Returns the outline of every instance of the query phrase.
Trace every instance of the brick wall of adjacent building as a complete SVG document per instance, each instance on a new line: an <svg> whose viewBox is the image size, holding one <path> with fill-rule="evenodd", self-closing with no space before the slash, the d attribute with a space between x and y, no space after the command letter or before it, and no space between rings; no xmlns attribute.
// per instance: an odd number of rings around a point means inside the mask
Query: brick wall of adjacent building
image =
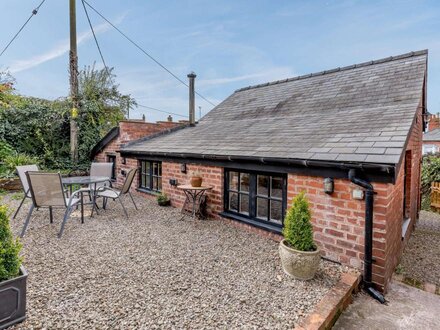
<svg viewBox="0 0 440 330"><path fill-rule="evenodd" d="M185 121L174 122L172 121L159 121L155 123L146 122L138 120L125 120L119 122L119 135L104 147L105 148L94 156L94 161L99 162L108 162L108 155L116 156L116 166L117 180L116 185L122 185L125 179L125 176L120 174L122 170L128 171L129 169L138 167L138 161L127 159L127 163L123 165L123 159L118 151L122 145L135 140L152 135L180 126L185 125ZM136 175L136 188L138 183Z"/></svg>
<svg viewBox="0 0 440 330"><path fill-rule="evenodd" d="M428 119L428 132L438 128L440 128L440 115L438 114L434 114L436 115L430 115Z"/></svg>

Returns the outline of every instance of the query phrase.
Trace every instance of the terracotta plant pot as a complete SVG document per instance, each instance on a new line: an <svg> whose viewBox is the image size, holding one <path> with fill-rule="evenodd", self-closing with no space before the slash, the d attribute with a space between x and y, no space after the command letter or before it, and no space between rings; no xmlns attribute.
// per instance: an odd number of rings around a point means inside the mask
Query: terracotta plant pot
<svg viewBox="0 0 440 330"><path fill-rule="evenodd" d="M308 280L312 279L315 275L319 267L320 257L320 252L318 248L316 251L300 251L292 248L288 246L286 241L282 240L279 245L279 252L283 269L286 274L300 280Z"/></svg>
<svg viewBox="0 0 440 330"><path fill-rule="evenodd" d="M201 187L203 181L202 177L191 177L190 182L192 187Z"/></svg>

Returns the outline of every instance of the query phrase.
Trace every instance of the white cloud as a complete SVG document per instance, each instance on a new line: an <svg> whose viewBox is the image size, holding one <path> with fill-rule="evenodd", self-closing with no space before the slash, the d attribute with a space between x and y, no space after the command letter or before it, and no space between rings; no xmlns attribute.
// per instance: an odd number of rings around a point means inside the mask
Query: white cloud
<svg viewBox="0 0 440 330"><path fill-rule="evenodd" d="M34 56L26 59L21 60L17 60L11 63L8 70L12 73L15 73L27 70L59 57L60 57L69 52L70 48L70 41L66 39L48 51L39 55ZM79 45L93 38L93 33L89 30L79 34L77 37L77 44ZM107 32L111 27L108 23L102 23L94 27L95 34L99 34ZM124 18L127 14L123 14L116 20L116 24L119 24Z"/></svg>

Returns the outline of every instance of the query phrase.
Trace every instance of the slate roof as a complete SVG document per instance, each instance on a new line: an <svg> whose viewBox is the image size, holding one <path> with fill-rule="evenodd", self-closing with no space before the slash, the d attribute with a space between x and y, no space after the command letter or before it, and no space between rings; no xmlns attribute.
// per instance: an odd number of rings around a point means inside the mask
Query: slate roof
<svg viewBox="0 0 440 330"><path fill-rule="evenodd" d="M422 93L427 61L427 51L424 50L336 69L265 84L248 87L236 91L211 111L194 127L190 127L151 139L142 139L129 144L122 148L122 152L164 155L189 154L195 157L236 156L255 158L276 158L390 164L397 164L412 124Z"/></svg>
<svg viewBox="0 0 440 330"><path fill-rule="evenodd" d="M423 141L440 141L440 128L438 128L433 130L429 132L428 132L423 135Z"/></svg>

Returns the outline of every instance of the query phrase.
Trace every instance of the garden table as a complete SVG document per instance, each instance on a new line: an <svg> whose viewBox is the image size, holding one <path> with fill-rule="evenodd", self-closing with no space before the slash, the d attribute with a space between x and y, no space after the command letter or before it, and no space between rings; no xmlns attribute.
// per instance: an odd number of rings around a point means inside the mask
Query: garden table
<svg viewBox="0 0 440 330"><path fill-rule="evenodd" d="M96 207L96 198L95 194L96 188L98 183L110 182L110 178L102 176L76 176L74 177L66 177L62 178L63 185L70 187L70 193L72 193L72 185L94 185L94 189L81 189L80 192L81 199L80 203L81 207L81 223L84 223L84 208L83 193L86 192L90 193L92 200L92 206L93 204L91 216L93 216L93 211ZM97 213L99 211L96 209Z"/></svg>
<svg viewBox="0 0 440 330"><path fill-rule="evenodd" d="M190 205L192 205L192 211L190 212L193 218L197 218L197 216L202 219L203 215L200 209L204 194L208 191L214 188L212 186L208 186L194 187L190 185L180 185L176 188L183 191L186 197L185 201L181 210L181 213L185 215L189 212L185 209Z"/></svg>

